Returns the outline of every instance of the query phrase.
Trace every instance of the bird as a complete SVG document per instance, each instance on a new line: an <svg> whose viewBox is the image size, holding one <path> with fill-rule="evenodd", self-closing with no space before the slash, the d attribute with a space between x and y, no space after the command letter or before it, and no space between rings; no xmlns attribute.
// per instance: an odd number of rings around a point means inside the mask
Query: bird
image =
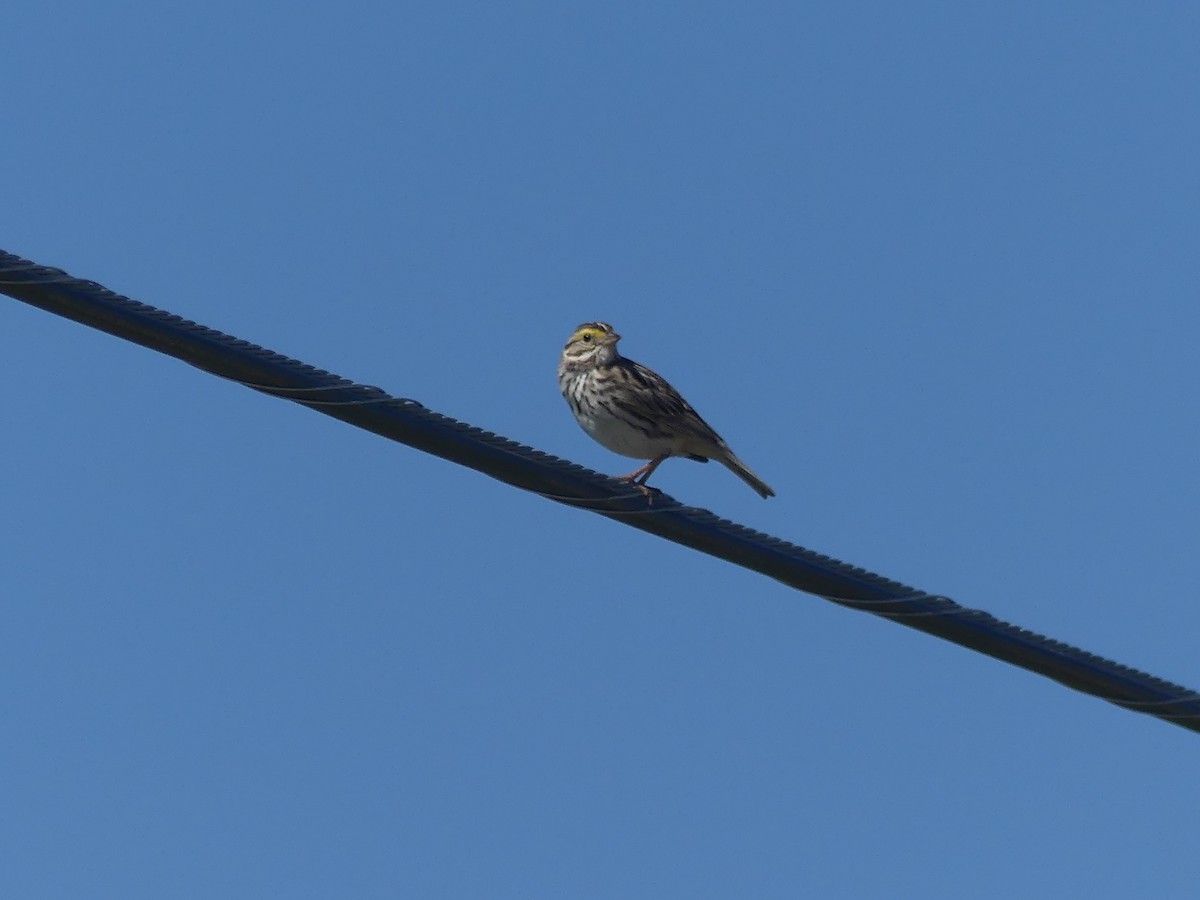
<svg viewBox="0 0 1200 900"><path fill-rule="evenodd" d="M578 423L588 435L615 454L649 461L639 469L618 479L636 485L650 496L646 482L661 463L674 455L702 462L718 460L765 499L776 493L737 457L722 438L663 377L647 367L621 356L616 346L621 337L608 322L586 322L574 330L563 349L558 368L559 387Z"/></svg>

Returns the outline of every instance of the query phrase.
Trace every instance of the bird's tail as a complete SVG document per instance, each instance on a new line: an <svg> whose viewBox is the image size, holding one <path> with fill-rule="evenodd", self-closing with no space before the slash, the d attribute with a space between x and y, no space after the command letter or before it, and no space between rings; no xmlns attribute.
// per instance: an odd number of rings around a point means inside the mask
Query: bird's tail
<svg viewBox="0 0 1200 900"><path fill-rule="evenodd" d="M745 482L764 498L775 496L774 490L759 478L731 452L727 452L720 460L724 465Z"/></svg>

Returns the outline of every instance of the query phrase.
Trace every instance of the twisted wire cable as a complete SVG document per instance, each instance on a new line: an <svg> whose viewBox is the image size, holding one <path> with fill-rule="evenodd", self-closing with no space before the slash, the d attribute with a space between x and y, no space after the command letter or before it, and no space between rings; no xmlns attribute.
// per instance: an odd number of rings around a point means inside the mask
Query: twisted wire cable
<svg viewBox="0 0 1200 900"><path fill-rule="evenodd" d="M332 374L115 293L97 284L0 250L0 292L34 306L173 357L264 394L282 398L564 504L602 515L762 574L795 589L914 628L1028 670L1118 706L1200 732L1200 693L1022 628L940 596L927 593L681 503L665 494L656 494L652 502L627 484L430 410L418 402Z"/></svg>

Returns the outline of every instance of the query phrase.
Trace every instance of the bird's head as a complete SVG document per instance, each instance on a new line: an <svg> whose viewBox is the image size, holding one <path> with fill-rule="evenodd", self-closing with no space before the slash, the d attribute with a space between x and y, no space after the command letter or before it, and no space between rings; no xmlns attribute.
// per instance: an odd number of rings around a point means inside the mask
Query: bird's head
<svg viewBox="0 0 1200 900"><path fill-rule="evenodd" d="M563 364L573 366L582 365L586 366L611 364L618 356L616 345L621 338L607 322L590 322L579 326L572 334L564 348L562 356Z"/></svg>

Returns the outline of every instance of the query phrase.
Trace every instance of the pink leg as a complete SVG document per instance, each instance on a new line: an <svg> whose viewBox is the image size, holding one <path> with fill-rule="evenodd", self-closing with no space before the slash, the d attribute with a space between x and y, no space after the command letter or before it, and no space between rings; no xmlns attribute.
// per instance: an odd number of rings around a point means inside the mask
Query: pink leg
<svg viewBox="0 0 1200 900"><path fill-rule="evenodd" d="M616 480L627 481L637 486L649 495L652 489L646 486L647 480L660 464L670 457L671 453L664 453L652 460L642 467L628 475L618 477Z"/></svg>

